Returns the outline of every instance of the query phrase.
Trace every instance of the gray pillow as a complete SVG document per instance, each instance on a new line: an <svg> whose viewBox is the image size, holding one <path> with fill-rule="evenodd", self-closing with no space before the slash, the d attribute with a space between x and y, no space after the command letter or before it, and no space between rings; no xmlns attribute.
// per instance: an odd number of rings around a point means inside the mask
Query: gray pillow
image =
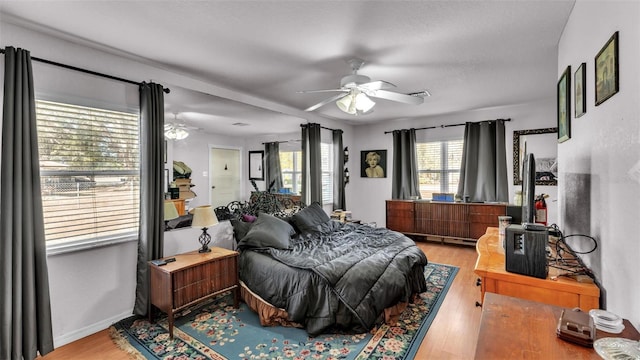
<svg viewBox="0 0 640 360"><path fill-rule="evenodd" d="M314 202L309 206L303 209L297 213L292 216L292 220L296 227L302 232L313 232L318 231L321 225L326 223L330 221L330 217L326 213L318 202Z"/></svg>
<svg viewBox="0 0 640 360"><path fill-rule="evenodd" d="M247 234L238 242L238 247L248 247L261 248L268 247L282 249L288 249L290 237L295 234L295 231L291 225L287 222L271 215L264 213L260 213L256 221L252 223L251 228Z"/></svg>
<svg viewBox="0 0 640 360"><path fill-rule="evenodd" d="M254 224L249 222L245 222L240 220L233 219L231 222L233 229L236 242L240 242L247 234L251 228L251 226Z"/></svg>

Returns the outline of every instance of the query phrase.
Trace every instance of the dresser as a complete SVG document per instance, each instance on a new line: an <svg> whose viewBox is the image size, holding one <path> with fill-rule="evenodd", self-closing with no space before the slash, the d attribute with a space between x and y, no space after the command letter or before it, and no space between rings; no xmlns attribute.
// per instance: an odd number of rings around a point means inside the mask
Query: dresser
<svg viewBox="0 0 640 360"><path fill-rule="evenodd" d="M175 261L159 266L149 261L150 281L150 297L149 320L153 322L153 313L151 305L168 314L169 333L173 338L173 328L175 315L178 311L202 302L227 291L233 291L234 307L238 308L239 294L238 265L238 252L217 247L212 247L211 252L203 253L195 251L165 258L175 258Z"/></svg>
<svg viewBox="0 0 640 360"><path fill-rule="evenodd" d="M483 235L488 227L496 226L498 222L498 216L506 215L507 204L438 202L423 200L386 200L386 227L392 230L411 235L421 236L426 240L474 246L477 239Z"/></svg>
<svg viewBox="0 0 640 360"><path fill-rule="evenodd" d="M476 245L478 256L474 271L480 278L481 294L482 299L486 298L486 293L495 293L568 308L580 307L584 312L593 309L599 309L600 289L592 282L582 282L563 276L558 276L562 273L556 268L549 267L549 276L545 279L505 271L505 257L504 248L500 245L498 228L490 227L478 241Z"/></svg>

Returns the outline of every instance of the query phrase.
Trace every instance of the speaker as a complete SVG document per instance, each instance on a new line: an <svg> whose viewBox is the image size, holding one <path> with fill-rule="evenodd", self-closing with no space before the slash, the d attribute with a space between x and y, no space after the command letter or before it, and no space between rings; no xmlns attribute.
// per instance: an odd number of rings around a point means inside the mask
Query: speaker
<svg viewBox="0 0 640 360"><path fill-rule="evenodd" d="M546 229L541 231L532 231L524 230L522 226L518 224L513 224L506 227L505 238L505 270L509 272L545 279L548 274L548 266L546 254L546 250L548 242L548 232Z"/></svg>

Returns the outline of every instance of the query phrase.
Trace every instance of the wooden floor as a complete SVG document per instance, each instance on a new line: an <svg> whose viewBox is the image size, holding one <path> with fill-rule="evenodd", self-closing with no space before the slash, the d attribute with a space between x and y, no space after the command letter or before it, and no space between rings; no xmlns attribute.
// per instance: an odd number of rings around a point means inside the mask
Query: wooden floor
<svg viewBox="0 0 640 360"><path fill-rule="evenodd" d="M472 359L474 356L480 321L481 308L475 306L475 302L480 300L480 289L476 285L477 276L473 272L477 255L474 247L451 245L445 245L429 242L418 242L419 247L423 249L430 262L454 265L460 269L437 315L421 345L415 359ZM100 359L105 360L130 358L128 354L117 348L110 339L108 330L104 330L61 347L41 359L50 360Z"/></svg>

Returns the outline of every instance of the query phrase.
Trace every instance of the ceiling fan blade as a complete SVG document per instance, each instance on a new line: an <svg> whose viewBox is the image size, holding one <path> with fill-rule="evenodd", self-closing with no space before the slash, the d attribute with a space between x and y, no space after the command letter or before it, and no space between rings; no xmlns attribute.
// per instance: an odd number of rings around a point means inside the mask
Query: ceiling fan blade
<svg viewBox="0 0 640 360"><path fill-rule="evenodd" d="M358 85L358 87L363 89L364 90L374 90L387 89L394 88L397 86L387 81L375 80L377 81L373 81L366 83Z"/></svg>
<svg viewBox="0 0 640 360"><path fill-rule="evenodd" d="M346 92L331 97L326 99L325 100L310 107L304 110L307 111L312 111L317 109L327 104L338 100L348 95L350 93Z"/></svg>
<svg viewBox="0 0 640 360"><path fill-rule="evenodd" d="M347 89L321 89L319 90L311 90L297 91L297 93L312 93L331 92L347 92L351 90Z"/></svg>
<svg viewBox="0 0 640 360"><path fill-rule="evenodd" d="M376 90L372 92L366 94L369 96L383 99L415 105L422 104L424 100L421 96L415 96L384 90Z"/></svg>

